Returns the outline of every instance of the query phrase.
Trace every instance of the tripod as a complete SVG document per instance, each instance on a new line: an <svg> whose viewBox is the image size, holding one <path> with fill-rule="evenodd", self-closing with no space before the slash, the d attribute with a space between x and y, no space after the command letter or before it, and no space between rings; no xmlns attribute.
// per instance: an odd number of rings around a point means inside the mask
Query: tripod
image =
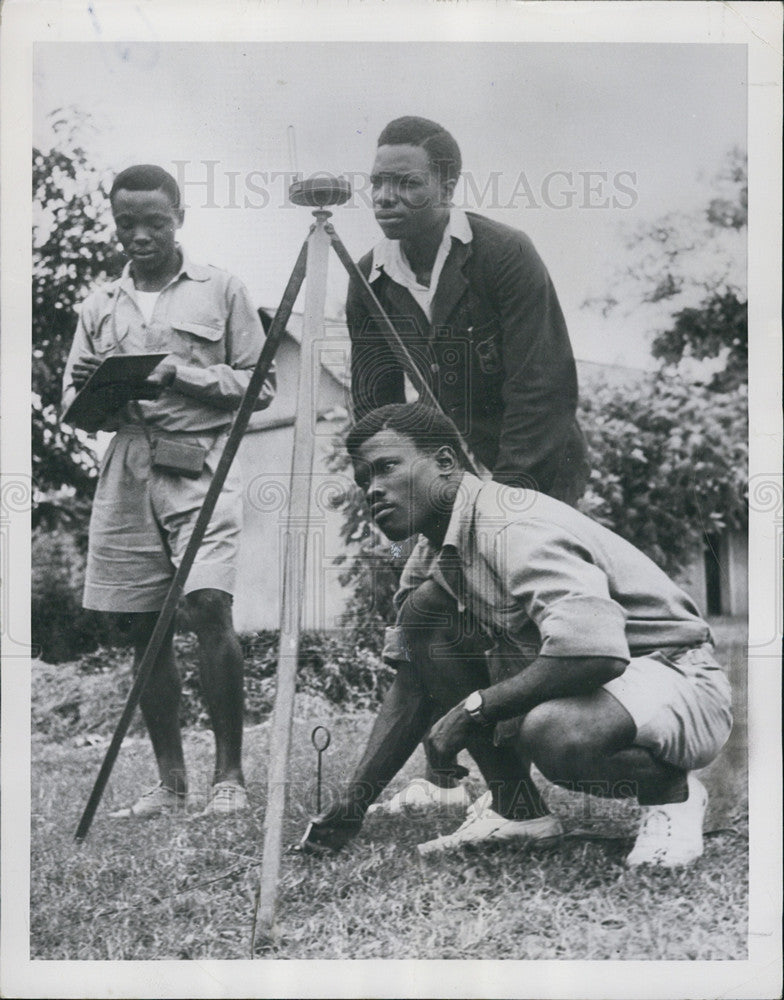
<svg viewBox="0 0 784 1000"><path fill-rule="evenodd" d="M323 335L329 248L333 249L384 326L383 335L401 369L407 374L423 403L441 410L433 391L367 282L330 223L331 212L326 207L344 204L351 196L351 187L346 180L321 176L293 183L288 193L292 203L313 208L314 222L300 251L247 388L231 426L227 440L179 567L176 571L75 834L78 843L86 837L134 713L167 635L185 584L262 387L268 375L300 290L307 275L290 485L288 519L285 541L276 696L270 735L270 761L262 863L253 933L272 934L282 843L283 822L306 567L306 544L297 543L297 535L307 540L315 440L311 431L315 420L317 373L312 363L313 345ZM466 467L477 472L476 464L461 438L461 448Z"/></svg>

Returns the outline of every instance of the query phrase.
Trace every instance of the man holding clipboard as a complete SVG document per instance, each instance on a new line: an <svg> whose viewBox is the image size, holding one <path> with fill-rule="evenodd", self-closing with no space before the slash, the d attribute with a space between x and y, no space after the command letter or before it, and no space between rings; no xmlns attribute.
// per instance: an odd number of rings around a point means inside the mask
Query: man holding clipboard
<svg viewBox="0 0 784 1000"><path fill-rule="evenodd" d="M190 261L175 240L185 218L176 181L160 167L140 164L119 173L109 194L118 238L130 259L119 279L95 290L83 303L62 383L64 419L89 431L115 431L103 461L91 516L84 607L130 616L136 666L141 659L221 455L233 414L249 382L265 337L258 317L240 280L220 270ZM242 770L243 657L230 617L243 508L240 473L235 466L229 474L184 589L189 615L199 642L202 689L207 702L216 743L216 772L206 814L230 814L248 807ZM156 756L160 782L116 816L149 816L186 806L187 782L178 717L180 683L171 640L164 645L140 702ZM275 381L269 380L259 395L256 410L270 405Z"/></svg>

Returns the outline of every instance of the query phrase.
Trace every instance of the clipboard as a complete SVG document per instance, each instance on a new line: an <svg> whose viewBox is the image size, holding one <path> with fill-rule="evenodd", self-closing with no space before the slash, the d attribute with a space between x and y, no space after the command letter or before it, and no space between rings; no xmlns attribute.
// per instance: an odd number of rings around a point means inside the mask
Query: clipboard
<svg viewBox="0 0 784 1000"><path fill-rule="evenodd" d="M148 376L169 355L164 353L137 355L114 355L106 358L85 383L62 416L62 421L91 433L99 429L109 417L129 401L136 399L157 398L158 393L145 383Z"/></svg>

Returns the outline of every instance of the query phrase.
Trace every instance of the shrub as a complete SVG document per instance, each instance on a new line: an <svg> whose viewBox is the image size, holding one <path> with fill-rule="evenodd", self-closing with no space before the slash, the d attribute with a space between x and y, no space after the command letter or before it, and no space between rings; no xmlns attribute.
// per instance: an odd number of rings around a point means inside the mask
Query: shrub
<svg viewBox="0 0 784 1000"><path fill-rule="evenodd" d="M596 386L581 401L580 419L591 449L592 478L579 508L637 546L670 574L677 574L701 546L705 535L745 526L747 515L747 398L744 385L728 392L717 392L698 385L653 374L631 389Z"/></svg>
<svg viewBox="0 0 784 1000"><path fill-rule="evenodd" d="M357 645L353 633L348 630L335 633L306 632L301 635L297 674L297 693L317 696L332 704L357 709L376 708L395 673L370 649ZM274 629L241 636L245 662L245 719L248 724L258 723L268 716L274 704L277 665L278 633ZM176 637L175 644L183 687L182 723L207 725L209 720L200 685L197 642L194 634L186 633Z"/></svg>
<svg viewBox="0 0 784 1000"><path fill-rule="evenodd" d="M99 646L74 663L55 667L40 663L36 668L33 707L33 726L36 733L57 741L72 737L111 733L118 720L132 682L132 650L119 646ZM395 673L370 650L356 646L349 632L333 633L304 633L301 638L297 683L297 694L311 695L342 709L376 709ZM245 660L245 724L256 724L268 717L274 704L278 641L277 632L270 630L241 637ZM182 685L180 720L183 726L207 726L210 720L200 687L197 642L193 632L175 635L175 648ZM136 712L131 728L132 733L143 732L141 714Z"/></svg>
<svg viewBox="0 0 784 1000"><path fill-rule="evenodd" d="M85 565L85 554L77 534L62 528L50 530L35 529L32 537L31 617L32 642L39 656L46 661L55 663L72 658L86 651L93 650L102 642L107 642L112 632L111 625L96 613L84 610L81 604Z"/></svg>

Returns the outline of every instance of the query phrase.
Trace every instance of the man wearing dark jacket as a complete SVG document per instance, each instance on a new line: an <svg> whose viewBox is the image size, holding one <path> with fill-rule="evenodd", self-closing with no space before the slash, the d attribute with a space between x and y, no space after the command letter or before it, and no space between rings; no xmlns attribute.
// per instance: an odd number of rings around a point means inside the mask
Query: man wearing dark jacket
<svg viewBox="0 0 784 1000"><path fill-rule="evenodd" d="M438 124L415 116L393 120L381 133L371 178L374 213L385 237L358 265L408 348L446 415L454 422L476 458L499 483L537 490L574 505L584 489L587 470L584 442L576 422L577 384L575 364L564 319L550 276L526 234L474 213L465 213L450 204L461 169L461 155L455 139ZM383 320L367 306L356 278L351 281L347 301L347 319L352 342L352 394L355 421L377 407L405 400L405 377L385 337ZM393 799L388 808L463 803L465 794L453 778L430 770L427 781L418 780ZM396 643L400 632L391 628L385 654L391 662L406 658ZM457 609L445 593L443 613L454 615ZM396 599L399 610L411 594L401 590ZM477 652L466 638L465 655Z"/></svg>
<svg viewBox="0 0 784 1000"><path fill-rule="evenodd" d="M381 134L371 179L375 216L386 238L361 260L359 266L430 383L441 406L495 480L510 485L525 485L573 504L583 492L585 472L584 446L576 424L577 382L574 360L564 318L550 276L526 234L474 213L465 213L450 204L462 164L456 141L435 123L419 118L401 118L389 124ZM352 343L352 388L355 419L386 403L404 401L404 376L384 338L382 321L369 311L354 280L348 289L347 316Z"/></svg>

